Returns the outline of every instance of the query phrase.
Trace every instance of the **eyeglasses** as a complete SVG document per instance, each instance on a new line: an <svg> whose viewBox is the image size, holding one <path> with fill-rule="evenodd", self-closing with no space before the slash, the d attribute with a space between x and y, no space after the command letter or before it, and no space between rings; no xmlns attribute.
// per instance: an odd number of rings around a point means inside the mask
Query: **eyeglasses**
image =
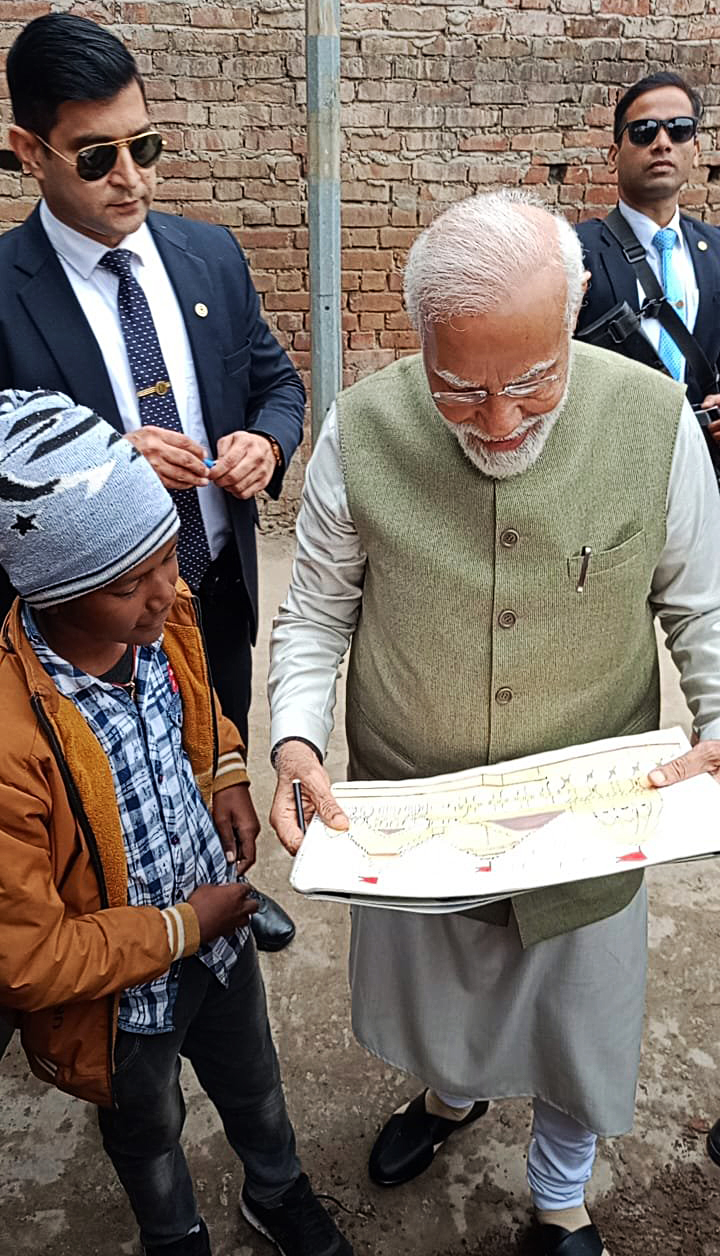
<svg viewBox="0 0 720 1256"><path fill-rule="evenodd" d="M551 374L541 379L524 383L510 384L495 392L481 389L467 392L435 392L431 394L434 401L447 406L460 405L481 405L491 396L506 396L517 399L536 397L542 397L551 391L551 385L555 384L561 377L557 374Z"/></svg>
<svg viewBox="0 0 720 1256"><path fill-rule="evenodd" d="M665 130L672 143L680 144L688 142L696 136L698 125L698 119L690 116L680 116L668 119L661 119L649 118L633 120L625 124L618 135L616 143L620 143L623 134L627 131L629 140L635 146L646 147L652 144L658 136L661 128Z"/></svg>
<svg viewBox="0 0 720 1256"><path fill-rule="evenodd" d="M54 148L39 135L34 135L45 148L69 164L75 166L77 174L83 181L90 182L100 180L110 173L116 163L120 148L127 148L136 166L144 169L150 167L158 161L166 142L158 131L152 130L140 134L122 139L103 142L82 149L78 152L74 161Z"/></svg>

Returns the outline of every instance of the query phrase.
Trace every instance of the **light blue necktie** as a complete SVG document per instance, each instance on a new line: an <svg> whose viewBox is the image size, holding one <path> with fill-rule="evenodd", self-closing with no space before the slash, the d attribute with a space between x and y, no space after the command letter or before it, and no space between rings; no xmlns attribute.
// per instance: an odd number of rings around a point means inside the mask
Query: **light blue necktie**
<svg viewBox="0 0 720 1256"><path fill-rule="evenodd" d="M660 255L661 267L661 281L666 298L685 323L685 310L683 298L683 290L672 262L672 253L677 237L676 231L671 228L657 230L652 242ZM684 356L673 339L664 328L661 328L658 353L674 379L680 379L684 360Z"/></svg>

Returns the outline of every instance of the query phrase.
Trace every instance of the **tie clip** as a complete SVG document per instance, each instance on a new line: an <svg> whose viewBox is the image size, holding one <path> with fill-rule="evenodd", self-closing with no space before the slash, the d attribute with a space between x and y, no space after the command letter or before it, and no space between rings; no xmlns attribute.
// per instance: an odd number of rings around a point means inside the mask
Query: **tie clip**
<svg viewBox="0 0 720 1256"><path fill-rule="evenodd" d="M136 397L141 398L152 395L164 396L171 388L171 383L167 380L159 380L153 385L136 392Z"/></svg>

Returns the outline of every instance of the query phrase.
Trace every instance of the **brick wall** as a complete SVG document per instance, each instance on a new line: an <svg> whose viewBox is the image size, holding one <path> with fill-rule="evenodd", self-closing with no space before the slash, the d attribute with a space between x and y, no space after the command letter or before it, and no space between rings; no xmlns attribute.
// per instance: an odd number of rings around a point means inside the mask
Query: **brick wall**
<svg viewBox="0 0 720 1256"><path fill-rule="evenodd" d="M693 212L715 220L720 210L720 89L713 84L720 61L720 21L715 0L486 0L482 3L362 0L342 3L343 205L345 377L348 382L415 348L402 307L401 270L407 248L417 232L448 202L493 185L529 186L572 218L605 213L615 194L603 161L617 92L652 68L674 68L686 73L703 90L707 107L702 164L683 201ZM227 225L237 232L248 254L269 320L304 374L309 370L304 88L304 0L263 0L215 4L200 0L101 0L85 3L0 0L0 48L5 49L25 21L51 9L74 11L108 24L133 48L146 79L153 119L169 138L158 195L158 207ZM0 228L22 220L34 203L33 182L8 169L8 159L0 154ZM10 118L4 82L0 88L0 122L3 132ZM291 500L297 492L298 474L289 486Z"/></svg>

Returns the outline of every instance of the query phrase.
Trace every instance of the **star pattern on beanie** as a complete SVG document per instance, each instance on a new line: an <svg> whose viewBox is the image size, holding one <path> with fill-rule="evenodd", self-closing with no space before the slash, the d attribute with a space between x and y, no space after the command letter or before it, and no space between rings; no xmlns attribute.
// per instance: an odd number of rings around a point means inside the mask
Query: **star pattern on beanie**
<svg viewBox="0 0 720 1256"><path fill-rule="evenodd" d="M52 606L104 587L137 565L177 534L179 520L171 499L149 462L92 410L77 405L60 393L0 390L0 562L19 595L34 606Z"/></svg>
<svg viewBox="0 0 720 1256"><path fill-rule="evenodd" d="M37 517L36 513L25 517L17 512L15 522L10 526L10 530L18 532L21 537L24 537L28 532L41 530L36 522Z"/></svg>

